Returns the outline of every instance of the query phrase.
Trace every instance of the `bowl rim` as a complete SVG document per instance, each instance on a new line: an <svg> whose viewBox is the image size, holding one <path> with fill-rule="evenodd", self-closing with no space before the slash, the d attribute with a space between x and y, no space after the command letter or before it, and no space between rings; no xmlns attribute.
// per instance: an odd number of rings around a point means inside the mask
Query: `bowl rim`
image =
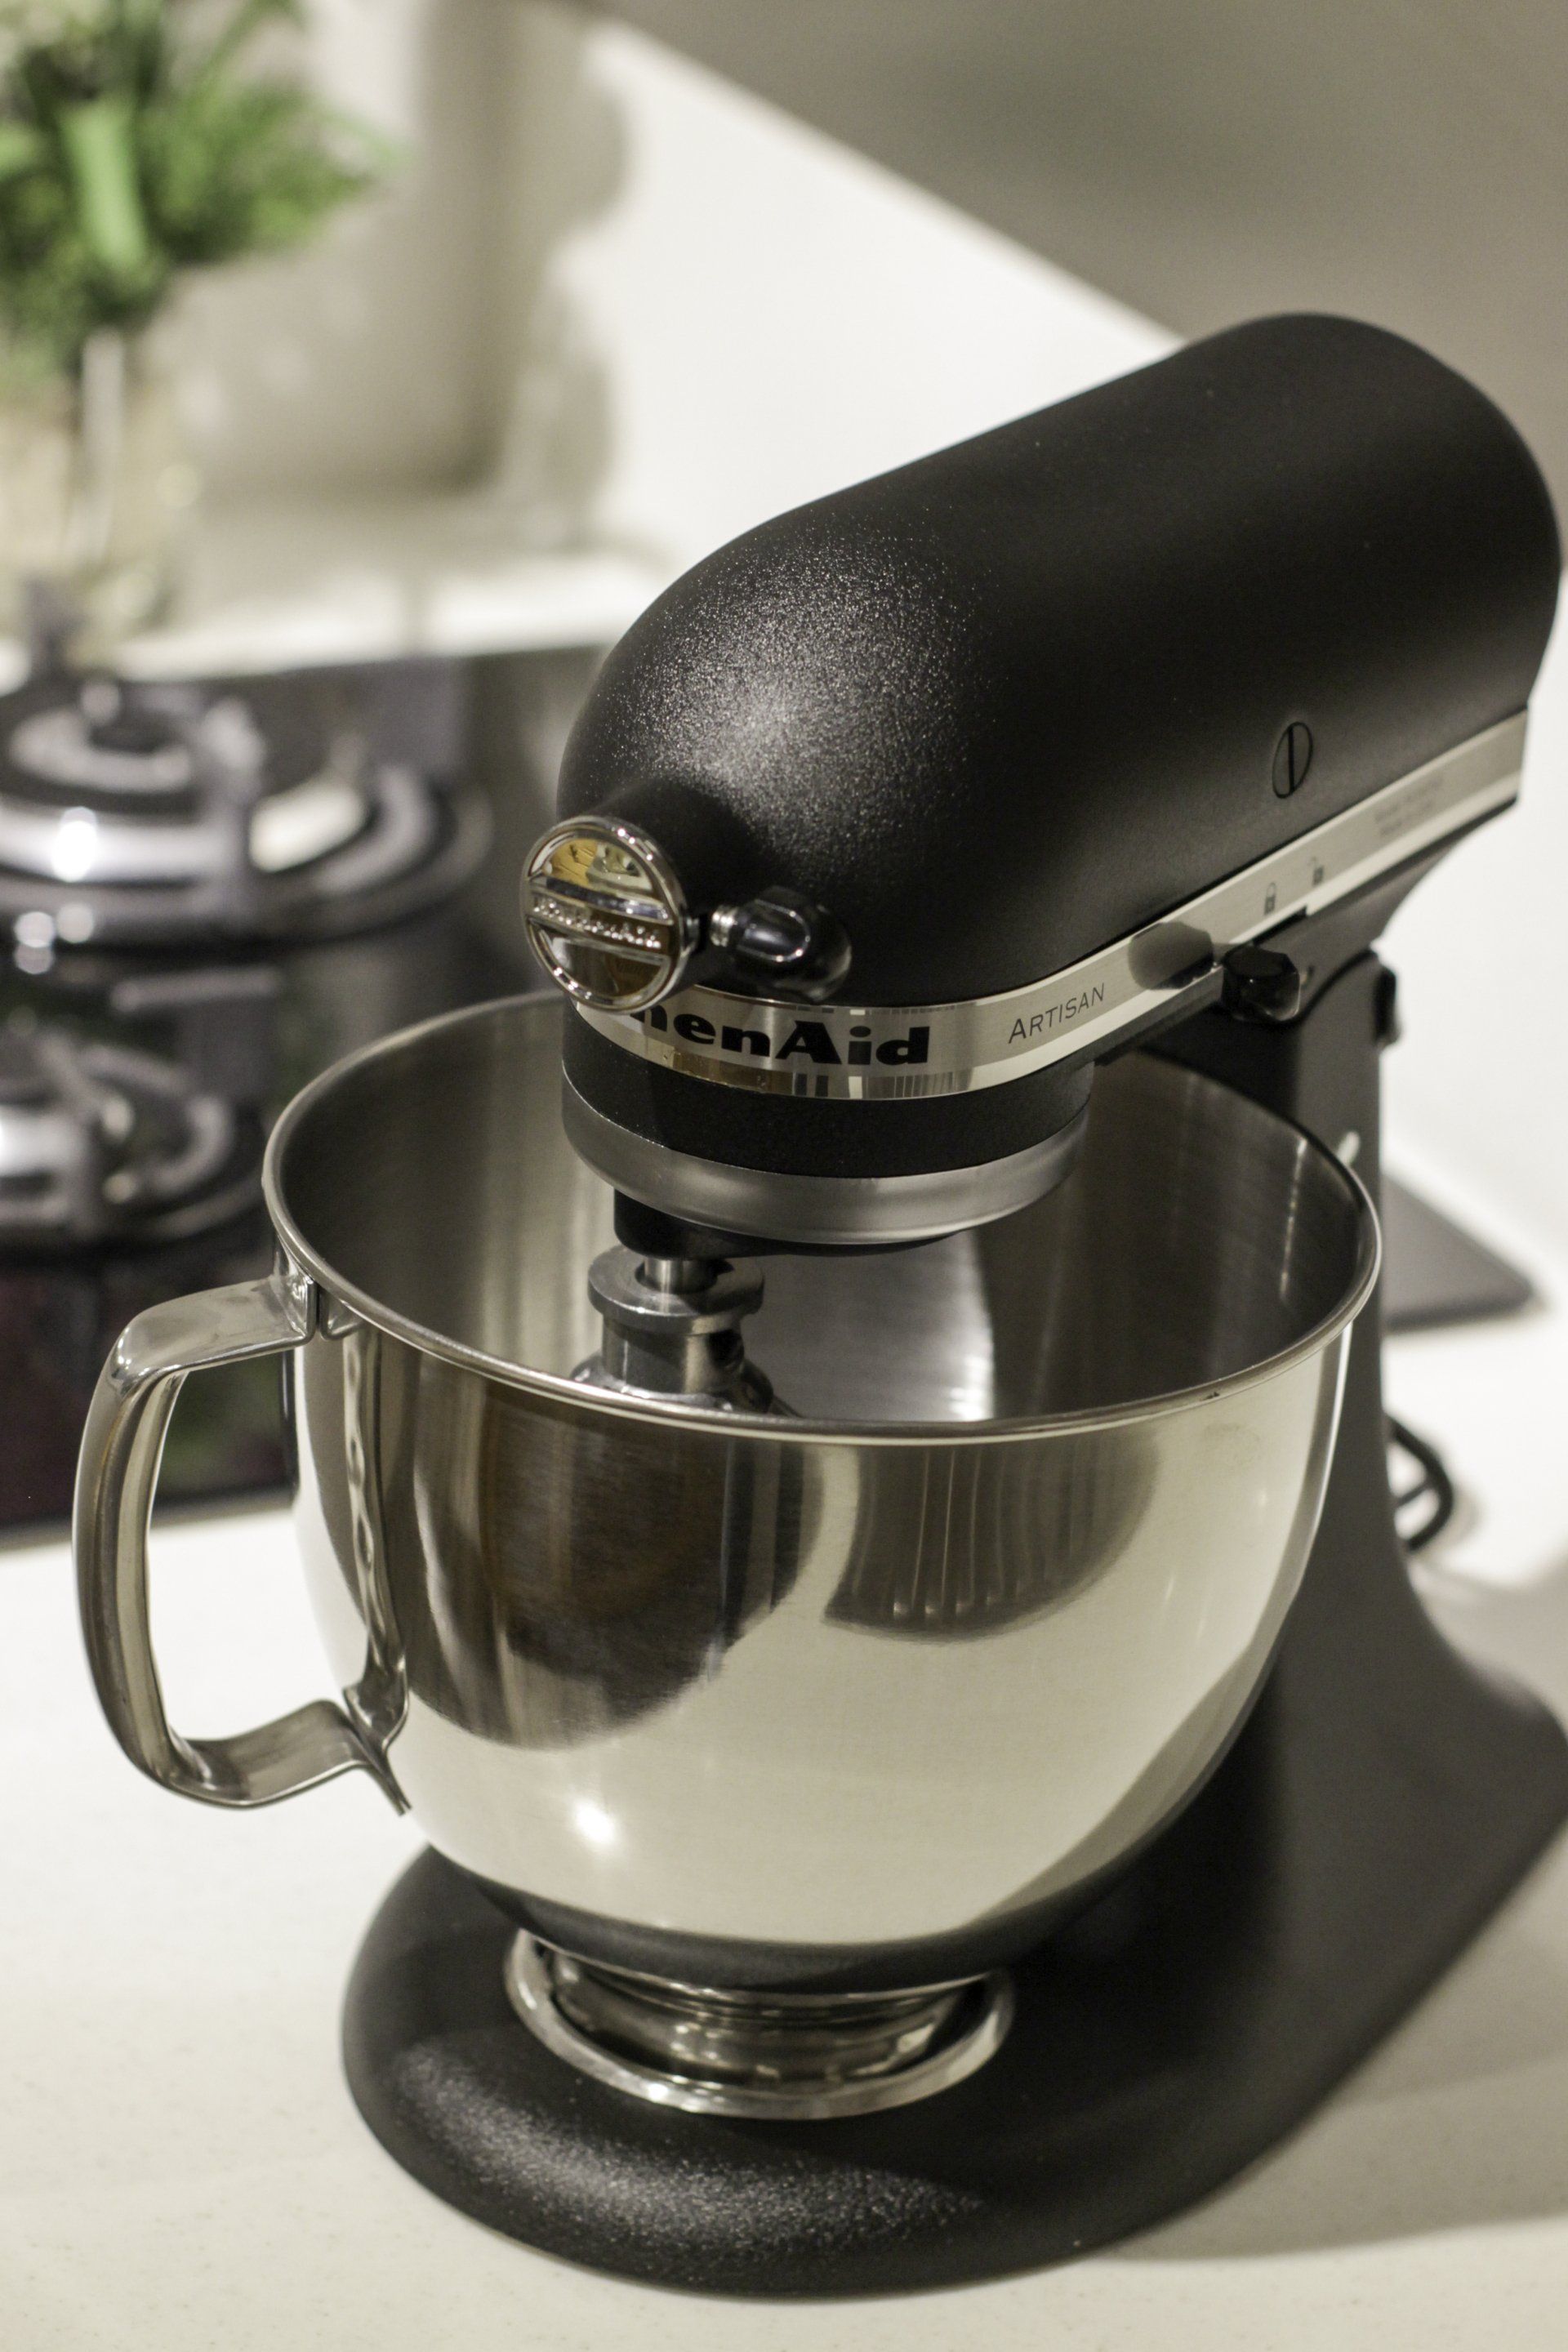
<svg viewBox="0 0 1568 2352"><path fill-rule="evenodd" d="M340 1273L308 1240L285 1201L282 1169L291 1140L317 1105L352 1074L439 1032L516 1014L574 1016L553 993L531 991L458 1008L389 1034L340 1058L295 1094L274 1125L263 1157L262 1189L269 1218L288 1261L328 1298L362 1322L423 1354L579 1412L724 1438L742 1436L794 1444L926 1447L1013 1444L1123 1428L1191 1411L1260 1386L1328 1350L1364 1309L1378 1282L1384 1248L1379 1220L1370 1194L1354 1170L1298 1122L1244 1096L1258 1114L1292 1132L1346 1193L1357 1224L1353 1274L1334 1307L1285 1349L1215 1380L1117 1404L1064 1412L980 1420L886 1423L722 1411L669 1400L626 1395L490 1354L403 1315ZM1206 1074L1178 1066L1199 1087L1234 1092Z"/></svg>

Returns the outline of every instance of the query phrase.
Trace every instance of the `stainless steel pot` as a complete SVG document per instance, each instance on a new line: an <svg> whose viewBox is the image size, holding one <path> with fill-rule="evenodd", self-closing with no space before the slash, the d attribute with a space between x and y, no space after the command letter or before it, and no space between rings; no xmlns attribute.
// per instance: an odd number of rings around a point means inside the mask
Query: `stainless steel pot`
<svg viewBox="0 0 1568 2352"><path fill-rule="evenodd" d="M560 1116L560 1007L533 998L459 1013L356 1054L298 1096L272 1137L265 1182L281 1255L274 1277L157 1307L128 1327L102 1375L82 1447L76 1533L87 1643L104 1711L133 1762L177 1792L223 1805L267 1803L351 1767L368 1770L445 1853L578 1958L721 1988L827 1992L970 1977L1016 1949L1160 1826L1196 1788L1235 1730L1266 1669L1311 1544L1333 1442L1347 1331L1376 1277L1376 1220L1357 1181L1314 1141L1240 1096L1177 1066L1135 1054L1099 1075L1082 1164L1058 1192L994 1225L904 1254L770 1261L750 1349L795 1417L710 1412L583 1386L572 1375L599 1341L584 1275L611 1235L611 1196L564 1140ZM167 1725L148 1634L144 1543L163 1434L183 1377L207 1364L285 1356L299 1461L296 1528L341 1698L230 1739L187 1740Z"/></svg>

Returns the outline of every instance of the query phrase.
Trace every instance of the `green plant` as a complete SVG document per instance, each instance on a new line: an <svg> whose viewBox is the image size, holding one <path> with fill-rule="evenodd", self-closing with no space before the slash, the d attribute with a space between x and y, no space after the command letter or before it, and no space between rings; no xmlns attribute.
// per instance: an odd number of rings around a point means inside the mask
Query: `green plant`
<svg viewBox="0 0 1568 2352"><path fill-rule="evenodd" d="M76 374L89 339L104 328L133 332L153 319L181 273L250 255L285 250L306 242L341 205L379 184L393 158L385 139L331 110L297 82L249 69L250 45L274 20L302 21L302 0L0 0L0 325L10 374Z"/></svg>

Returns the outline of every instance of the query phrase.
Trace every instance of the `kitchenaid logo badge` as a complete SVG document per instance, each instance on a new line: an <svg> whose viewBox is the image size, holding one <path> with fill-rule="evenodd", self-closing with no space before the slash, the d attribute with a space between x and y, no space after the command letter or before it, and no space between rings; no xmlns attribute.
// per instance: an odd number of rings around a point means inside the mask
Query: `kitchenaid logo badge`
<svg viewBox="0 0 1568 2352"><path fill-rule="evenodd" d="M699 1052L719 1053L737 1059L816 1066L920 1066L929 1060L931 1032L929 1025L911 1024L900 1033L878 1037L868 1024L854 1021L837 1036L826 1021L803 1016L795 1019L785 1034L776 1036L771 1027L715 1021L695 1012L671 1012L662 1003L627 1015L650 1032L663 1033Z"/></svg>
<svg viewBox="0 0 1568 2352"><path fill-rule="evenodd" d="M1008 1045L1025 1045L1041 1040L1079 1020L1086 1013L1104 1006L1107 993L1105 982L1099 982L1079 992L1066 995L1048 1007L1016 1019L1008 1034Z"/></svg>

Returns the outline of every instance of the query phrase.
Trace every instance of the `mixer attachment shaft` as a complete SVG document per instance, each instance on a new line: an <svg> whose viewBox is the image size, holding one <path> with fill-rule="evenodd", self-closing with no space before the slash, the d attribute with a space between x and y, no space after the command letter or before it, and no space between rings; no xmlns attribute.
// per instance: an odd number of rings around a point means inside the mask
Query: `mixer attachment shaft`
<svg viewBox="0 0 1568 2352"><path fill-rule="evenodd" d="M699 1403L708 1408L757 1413L786 1410L775 1402L770 1381L746 1357L740 1325L763 1301L763 1278L755 1265L716 1259L647 1256L617 1244L595 1258L588 1276L589 1296L604 1321L603 1347L574 1376L584 1383Z"/></svg>

